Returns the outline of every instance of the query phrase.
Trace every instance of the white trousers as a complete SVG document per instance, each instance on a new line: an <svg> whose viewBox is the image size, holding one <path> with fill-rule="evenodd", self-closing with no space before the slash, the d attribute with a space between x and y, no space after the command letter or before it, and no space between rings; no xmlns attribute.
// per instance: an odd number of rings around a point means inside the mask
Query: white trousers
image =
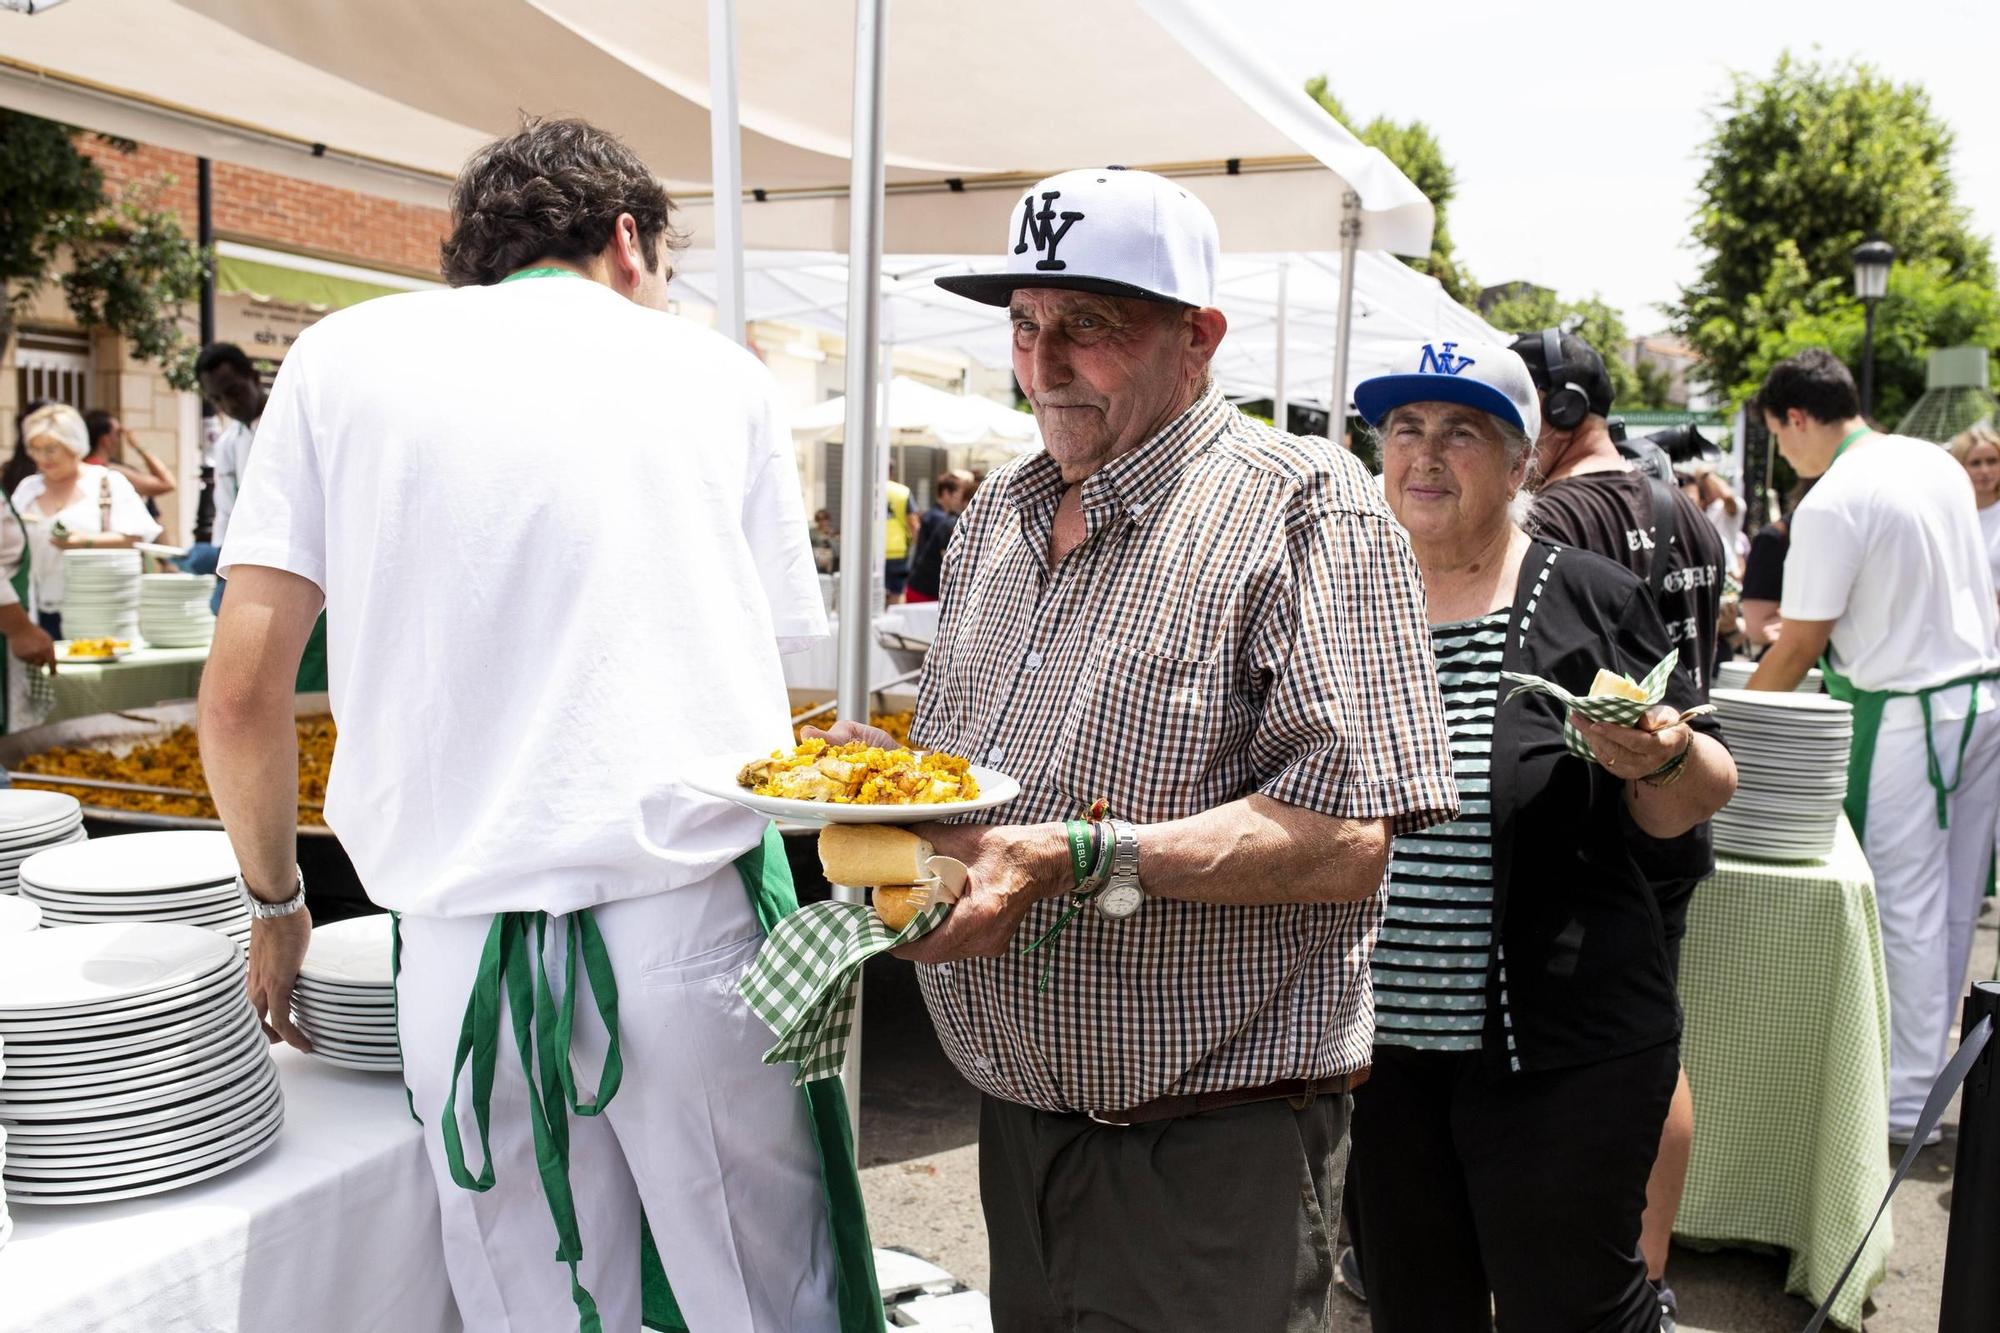
<svg viewBox="0 0 2000 1333"><path fill-rule="evenodd" d="M1949 802L1949 828L1938 828L1935 792L1929 780L1923 726L1887 726L1879 733L1870 780L1864 846L1875 880L1891 1009L1889 1124L1892 1135L1905 1136L1912 1130L1931 1086L1954 1048L1978 911L1995 842L1996 813L2000 813L2000 713L1985 711L1977 718L1958 785ZM1933 744L1947 784L1958 774L1958 747L1964 724L1961 718L1933 722ZM1915 709L1915 701L1897 700L1889 707Z"/></svg>
<svg viewBox="0 0 2000 1333"><path fill-rule="evenodd" d="M583 1251L579 1277L597 1303L607 1333L640 1329L641 1208L692 1333L808 1333L837 1329L832 1248L817 1152L802 1095L790 1085L789 1068L760 1063L773 1037L738 994L737 983L763 938L737 873L728 868L701 884L593 909L617 980L624 1081L602 1116L569 1118L571 1181ZM578 1327L568 1267L556 1259L557 1235L536 1163L526 1085L505 1004L489 1126L495 1185L483 1194L463 1189L452 1180L439 1130L461 1025L492 918L405 917L401 923L400 1028L405 1066L439 1193L450 1282L468 1330L554 1333ZM572 1061L586 1105L605 1054L605 1036L580 978ZM458 1091L458 1118L467 1168L477 1175L482 1159L467 1069ZM551 985L561 985L560 931L552 930L547 951Z"/></svg>

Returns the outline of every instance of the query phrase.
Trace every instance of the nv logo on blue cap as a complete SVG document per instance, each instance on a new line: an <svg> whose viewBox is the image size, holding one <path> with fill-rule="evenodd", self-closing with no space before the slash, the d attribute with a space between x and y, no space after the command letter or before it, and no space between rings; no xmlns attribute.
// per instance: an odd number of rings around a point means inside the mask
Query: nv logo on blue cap
<svg viewBox="0 0 2000 1333"><path fill-rule="evenodd" d="M1455 376L1476 363L1474 358L1455 354L1456 343L1447 341L1441 344L1442 351L1437 350L1430 344L1424 344L1417 373L1445 374Z"/></svg>
<svg viewBox="0 0 2000 1333"><path fill-rule="evenodd" d="M1039 271L1066 270L1067 264L1056 257L1057 249L1074 223L1086 216L1080 211L1063 211L1058 216L1053 202L1060 197L1060 191L1049 191L1042 194L1043 206L1039 212L1034 211L1035 197L1031 192L1024 200L1018 242L1014 249L1015 254L1026 254L1031 238L1035 250L1045 255L1034 265ZM1061 226L1055 225L1060 216Z"/></svg>

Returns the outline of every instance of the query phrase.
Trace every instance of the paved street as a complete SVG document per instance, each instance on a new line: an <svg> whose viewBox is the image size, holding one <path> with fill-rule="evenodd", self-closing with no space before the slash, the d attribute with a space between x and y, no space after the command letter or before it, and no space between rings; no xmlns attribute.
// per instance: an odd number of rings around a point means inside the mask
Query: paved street
<svg viewBox="0 0 2000 1333"><path fill-rule="evenodd" d="M985 1235L977 1199L977 1096L956 1074L937 1047L909 966L886 958L870 965L864 1020L863 1183L878 1245L906 1249L938 1263L971 1286L983 1289L988 1275ZM1888 1280L1876 1291L1866 1333L1929 1333L1936 1328L1958 1118L1953 1107L1942 1146L1927 1149L1894 1203L1895 1246ZM1798 1333L1812 1312L1805 1301L1783 1294L1784 1257L1740 1251L1702 1253L1677 1246L1669 1276L1680 1297L1684 1333ZM1990 903L1981 923L1973 966L1974 976L1995 976L1996 918ZM1342 1295L1337 1302L1333 1327L1339 1333L1366 1333L1365 1309Z"/></svg>

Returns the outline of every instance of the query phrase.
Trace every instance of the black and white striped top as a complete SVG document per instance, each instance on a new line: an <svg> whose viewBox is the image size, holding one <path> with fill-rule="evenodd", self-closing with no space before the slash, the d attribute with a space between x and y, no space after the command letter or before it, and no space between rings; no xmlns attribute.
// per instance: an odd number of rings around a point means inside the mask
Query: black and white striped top
<svg viewBox="0 0 2000 1333"><path fill-rule="evenodd" d="M1492 731L1504 641L1512 609L1504 609L1475 620L1432 625L1431 632L1461 803L1457 820L1394 839L1390 871L1389 902L1373 960L1377 1043L1446 1051L1478 1051L1486 1013L1485 983L1494 944L1490 785Z"/></svg>

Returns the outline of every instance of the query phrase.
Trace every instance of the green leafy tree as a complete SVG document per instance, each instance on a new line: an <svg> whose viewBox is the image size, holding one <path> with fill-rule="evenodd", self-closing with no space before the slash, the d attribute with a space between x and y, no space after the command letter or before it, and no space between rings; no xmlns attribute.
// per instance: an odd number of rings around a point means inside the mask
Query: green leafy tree
<svg viewBox="0 0 2000 1333"><path fill-rule="evenodd" d="M1620 313L1594 293L1588 298L1567 300L1545 289L1522 286L1494 299L1483 313L1488 322L1504 332L1528 331L1554 326L1574 334L1598 352L1605 362L1615 395L1614 409L1637 410L1665 408L1668 377L1651 365L1635 369L1625 358L1631 341Z"/></svg>
<svg viewBox="0 0 2000 1333"><path fill-rule="evenodd" d="M110 328L124 335L138 357L160 363L176 388L193 389L195 348L180 321L181 306L198 295L208 256L191 242L172 213L158 208L156 194L144 187L112 200L97 166L75 146L73 129L10 110L0 110L0 289L0 348L12 338L15 325L47 282L56 279L74 316L84 325ZM108 140L129 153L134 145Z"/></svg>
<svg viewBox="0 0 2000 1333"><path fill-rule="evenodd" d="M1457 192L1457 178L1433 132L1421 120L1401 124L1379 116L1354 131L1359 139L1384 153L1432 203L1436 214L1430 254L1424 259L1405 259L1413 268L1437 278L1454 300L1469 304L1478 296L1478 286L1456 257L1447 222L1448 206ZM1355 125L1335 95L1329 90L1327 76L1319 75L1307 81L1307 93L1343 125Z"/></svg>
<svg viewBox="0 0 2000 1333"><path fill-rule="evenodd" d="M1851 292L1852 248L1876 234L1897 247L1899 268L1920 269L1930 276L1901 293L1937 295L1928 310L1963 312L1970 294L1945 295L1950 287L1992 288L1994 272L1989 243L1971 231L1968 208L1958 202L1949 167L1953 138L1919 86L1894 84L1865 64L1803 62L1787 54L1767 78L1738 75L1714 118L1692 237L1705 256L1696 280L1684 289L1673 313L1676 330L1702 355L1711 386L1740 396L1769 362L1768 349L1813 330L1824 332L1861 320ZM1918 347L1943 345L1951 339L1947 331L1915 329L1890 310L1899 298L1894 288L1880 311L1885 322L1896 319Z"/></svg>

